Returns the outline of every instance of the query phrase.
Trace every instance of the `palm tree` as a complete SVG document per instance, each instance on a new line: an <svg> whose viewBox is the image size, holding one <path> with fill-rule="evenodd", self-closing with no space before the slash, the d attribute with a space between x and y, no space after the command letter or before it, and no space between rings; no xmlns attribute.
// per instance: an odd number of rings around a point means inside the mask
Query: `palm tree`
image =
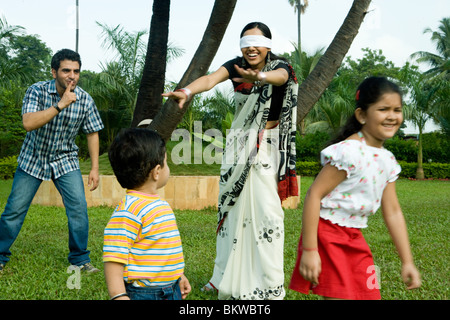
<svg viewBox="0 0 450 320"><path fill-rule="evenodd" d="M443 18L441 21L437 31L434 31L429 28L425 29L424 33L431 33L431 39L436 45L437 54L421 51L415 53L410 56L417 59L415 60L420 63L427 63L430 67L430 69L424 73L432 80L434 86L438 88L436 93L435 108L440 111L432 115L434 118L440 125L442 131L448 135L450 135L450 107L448 98L450 90L450 23L450 18Z"/></svg>
<svg viewBox="0 0 450 320"><path fill-rule="evenodd" d="M288 60L292 66L299 81L300 82L307 78L307 77L313 70L322 56L326 48L320 48L310 54L304 51L300 51L296 44L292 44L294 45L294 50L289 54L283 54L282 56Z"/></svg>
<svg viewBox="0 0 450 320"><path fill-rule="evenodd" d="M212 61L220 45L235 7L237 0L215 0L210 19L201 42L188 68L179 82L176 88L182 88L207 72ZM173 99L168 99L156 115L149 128L153 129L160 133L165 140L169 139L173 130L177 127L188 107L187 102L181 110ZM147 90L149 85L140 87L140 90Z"/></svg>
<svg viewBox="0 0 450 320"><path fill-rule="evenodd" d="M314 69L302 83L299 88L297 116L297 123L301 123L302 120L312 108L329 85L341 64L359 30L360 25L361 25L369 7L371 0L354 0L352 5L343 23L329 46L319 61Z"/></svg>
<svg viewBox="0 0 450 320"><path fill-rule="evenodd" d="M297 121L299 124L317 101L331 82L349 49L367 12L371 0L354 0L352 5L342 25L336 34L332 42L313 70L299 87ZM187 70L178 84L179 89L206 73L216 53L232 15L237 0L215 0L213 10L205 33L196 53ZM168 99L155 117L149 127L159 132L165 140L169 139L173 131L181 120L188 107L187 103L181 110L173 99ZM145 86L139 90L146 90Z"/></svg>
<svg viewBox="0 0 450 320"><path fill-rule="evenodd" d="M411 55L412 58L417 58L417 62L422 63L427 63L432 67L425 73L434 77L438 77L442 78L446 80L450 80L450 18L444 18L440 21L440 25L437 31L434 31L429 28L425 29L424 33L431 33L431 40L435 43L436 47L438 53L436 54L424 51L418 51Z"/></svg>
<svg viewBox="0 0 450 320"><path fill-rule="evenodd" d="M130 84L133 88L137 88L141 77L144 59L146 50L145 49L145 43L143 38L148 32L145 30L134 32L125 31L120 24L115 27L111 27L101 23L96 22L99 27L101 27L102 31L101 37L103 38L102 46L107 50L111 50L115 53L114 60L117 61L128 84Z"/></svg>
<svg viewBox="0 0 450 320"><path fill-rule="evenodd" d="M219 90L215 90L213 95L208 97L202 101L202 113L203 129L222 129L223 136L226 136L226 130L232 127L228 125L228 121L230 117L234 117L235 109L234 96L232 93L232 91L227 93Z"/></svg>
<svg viewBox="0 0 450 320"><path fill-rule="evenodd" d="M161 95L165 90L165 78L166 64L185 53L184 49L177 47L168 40L168 30L170 1L166 0L155 0L153 3L153 13L151 21L147 50L144 63L142 77L140 81L140 87L137 98L132 121L130 126L135 127L144 119L153 119L162 106L163 100Z"/></svg>
<svg viewBox="0 0 450 320"><path fill-rule="evenodd" d="M13 40L15 36L22 34L24 29L22 26L10 26L7 22L6 17L1 17L0 20L0 87L10 85L10 81L14 81L21 80L26 78L26 73L23 66L19 65L15 62L10 60L8 55L10 48L10 44Z"/></svg>
<svg viewBox="0 0 450 320"><path fill-rule="evenodd" d="M143 73L140 83L141 90L138 91L137 101L131 126L135 128L143 119L153 119L161 107L163 99L161 95L164 89L165 81L166 63L168 47L170 0L155 0L153 3L153 12L150 27L150 31Z"/></svg>
<svg viewBox="0 0 450 320"><path fill-rule="evenodd" d="M25 29L21 26L16 25L12 26L9 25L5 17L4 16L0 18L0 50L2 49L5 44L4 42L9 39L13 36L18 34L22 34L24 30Z"/></svg>
<svg viewBox="0 0 450 320"><path fill-rule="evenodd" d="M297 48L300 53L301 51L301 14L304 14L308 5L309 5L308 0L289 0L289 4L294 7L294 12L297 12L298 28L298 37ZM299 58L301 59L301 55Z"/></svg>
<svg viewBox="0 0 450 320"><path fill-rule="evenodd" d="M319 131L328 133L332 136L336 136L341 127L345 124L347 120L354 112L354 94L355 90L353 86L349 83L345 77L335 77L330 88L327 89L316 104L311 110L306 117L306 133L313 133Z"/></svg>
<svg viewBox="0 0 450 320"><path fill-rule="evenodd" d="M319 60L323 54L325 48L318 49L311 55L303 51L300 51L298 47L294 43L294 51L288 55L286 54L282 55L289 60L300 83L310 74L317 64ZM302 121L298 124L298 128L300 135L305 135L305 122L303 118Z"/></svg>
<svg viewBox="0 0 450 320"><path fill-rule="evenodd" d="M440 106L442 105L436 103L437 94L439 87L425 75L418 72L411 71L407 77L407 81L411 103L405 106L405 118L411 121L419 130L418 152L416 176L417 179L424 179L423 164L423 150L422 141L423 131L427 122L435 116L441 114Z"/></svg>

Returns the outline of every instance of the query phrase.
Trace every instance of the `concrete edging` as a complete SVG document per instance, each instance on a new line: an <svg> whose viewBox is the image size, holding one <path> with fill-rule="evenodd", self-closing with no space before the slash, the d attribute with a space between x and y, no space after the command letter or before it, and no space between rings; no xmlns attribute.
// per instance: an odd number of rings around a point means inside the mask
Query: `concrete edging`
<svg viewBox="0 0 450 320"><path fill-rule="evenodd" d="M172 209L185 210L183 209L197 210L209 207L217 207L219 188L219 176L170 176L169 180L165 187L159 190L158 194L170 204ZM83 179L85 183L85 193L88 207L104 205L114 207L118 204L126 193L126 190L121 187L114 175L101 175L100 180L99 187L95 190L91 192L87 186L88 175L83 175ZM52 181L43 181L32 203L48 206L63 206L61 197L54 185ZM298 207L299 197L291 197L283 202L283 207L293 209ZM300 189L300 177L297 177L299 187Z"/></svg>

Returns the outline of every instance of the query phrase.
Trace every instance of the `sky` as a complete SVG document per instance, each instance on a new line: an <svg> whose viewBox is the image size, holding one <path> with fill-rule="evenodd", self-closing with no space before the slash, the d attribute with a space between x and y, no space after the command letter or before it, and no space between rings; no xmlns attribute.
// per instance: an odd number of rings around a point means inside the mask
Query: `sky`
<svg viewBox="0 0 450 320"><path fill-rule="evenodd" d="M347 55L357 60L363 56L362 48L381 49L386 58L399 67L410 61L410 55L417 51L435 52L435 48L430 39L430 34L423 34L426 28L437 29L441 20L450 16L450 0L432 0L425 2L418 0L372 0L368 13ZM81 56L84 70L100 71L100 63L112 59L112 54L101 46L101 28L97 26L96 21L111 27L120 25L128 32L148 30L150 26L153 0L79 0L79 52ZM253 21L260 21L268 25L272 32L273 46L272 51L279 54L293 50L293 42L297 43L297 17L288 0L238 0L233 15L218 51L209 70L214 71L231 58L240 55L239 44L239 34L246 24ZM0 0L0 16L5 17L9 25L19 25L25 28L25 33L37 35L54 53L61 48L75 49L76 17L75 0ZM200 42L207 24L214 4L214 0L171 0L169 31L169 40L176 46L185 49L184 55L170 63L167 67L166 80L178 82L189 64ZM331 42L351 7L353 0L309 0L309 5L302 17L302 50L312 53L320 48L326 48ZM425 71L427 66L420 66Z"/></svg>

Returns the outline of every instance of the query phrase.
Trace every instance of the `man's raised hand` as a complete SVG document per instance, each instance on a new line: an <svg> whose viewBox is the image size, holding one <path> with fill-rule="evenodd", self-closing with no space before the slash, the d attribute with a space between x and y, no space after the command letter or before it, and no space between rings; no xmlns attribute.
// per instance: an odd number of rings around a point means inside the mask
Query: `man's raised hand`
<svg viewBox="0 0 450 320"><path fill-rule="evenodd" d="M62 105L62 109L68 107L68 106L76 101L76 95L72 90L73 81L71 81L67 86L63 95L60 102Z"/></svg>

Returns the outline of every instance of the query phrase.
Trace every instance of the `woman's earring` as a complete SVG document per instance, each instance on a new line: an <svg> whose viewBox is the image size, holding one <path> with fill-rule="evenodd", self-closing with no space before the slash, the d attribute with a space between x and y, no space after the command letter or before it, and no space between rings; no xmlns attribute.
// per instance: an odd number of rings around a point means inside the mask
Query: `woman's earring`
<svg viewBox="0 0 450 320"><path fill-rule="evenodd" d="M363 120L362 122L361 120L361 123L363 126L366 122Z"/></svg>
<svg viewBox="0 0 450 320"><path fill-rule="evenodd" d="M245 61L244 57L242 57L242 68L246 68L246 59Z"/></svg>

